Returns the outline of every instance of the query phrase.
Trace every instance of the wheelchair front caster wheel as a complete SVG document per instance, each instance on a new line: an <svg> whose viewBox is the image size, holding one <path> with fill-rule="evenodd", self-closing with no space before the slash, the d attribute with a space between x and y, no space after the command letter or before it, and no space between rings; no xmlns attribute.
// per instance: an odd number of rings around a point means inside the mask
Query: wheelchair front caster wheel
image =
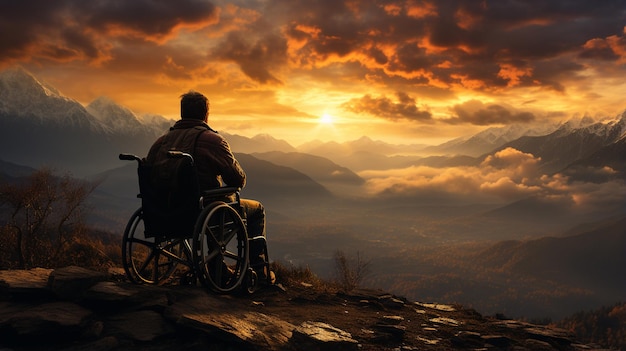
<svg viewBox="0 0 626 351"><path fill-rule="evenodd" d="M253 294L256 290L258 286L259 281L258 280L258 276L256 272L253 269L249 268L246 275L245 280L245 288L247 293L249 294Z"/></svg>

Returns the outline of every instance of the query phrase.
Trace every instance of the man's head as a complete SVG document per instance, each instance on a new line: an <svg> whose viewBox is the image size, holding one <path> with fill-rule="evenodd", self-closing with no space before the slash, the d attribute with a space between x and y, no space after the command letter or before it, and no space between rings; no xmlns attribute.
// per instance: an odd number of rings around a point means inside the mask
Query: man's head
<svg viewBox="0 0 626 351"><path fill-rule="evenodd" d="M207 121L209 112L209 100L205 96L198 92L193 91L189 91L181 96L181 119L193 119Z"/></svg>

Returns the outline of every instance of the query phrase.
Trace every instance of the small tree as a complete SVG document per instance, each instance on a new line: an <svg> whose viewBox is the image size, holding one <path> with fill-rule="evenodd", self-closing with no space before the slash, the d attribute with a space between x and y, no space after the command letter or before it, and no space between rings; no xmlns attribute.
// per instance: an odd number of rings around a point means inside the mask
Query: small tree
<svg viewBox="0 0 626 351"><path fill-rule="evenodd" d="M9 268L54 267L68 262L68 256L73 245L82 241L85 236L84 215L85 200L97 185L74 179L67 175L60 177L54 176L50 169L45 168L35 171L28 179L9 182L4 180L0 184L0 221L2 238L0 246L0 267Z"/></svg>
<svg viewBox="0 0 626 351"><path fill-rule="evenodd" d="M356 257L352 258L347 257L343 251L337 250L334 255L335 266L337 279L337 283L343 288L348 291L352 290L360 285L362 281L370 272L369 268L371 261L365 260L357 250Z"/></svg>

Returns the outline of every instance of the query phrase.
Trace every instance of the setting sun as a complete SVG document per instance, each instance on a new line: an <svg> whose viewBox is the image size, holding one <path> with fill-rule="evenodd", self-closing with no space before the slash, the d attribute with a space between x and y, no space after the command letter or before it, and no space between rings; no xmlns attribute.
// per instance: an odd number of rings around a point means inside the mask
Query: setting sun
<svg viewBox="0 0 626 351"><path fill-rule="evenodd" d="M331 115L327 113L324 113L319 119L319 123L322 124L328 125L333 124L334 120L334 117Z"/></svg>

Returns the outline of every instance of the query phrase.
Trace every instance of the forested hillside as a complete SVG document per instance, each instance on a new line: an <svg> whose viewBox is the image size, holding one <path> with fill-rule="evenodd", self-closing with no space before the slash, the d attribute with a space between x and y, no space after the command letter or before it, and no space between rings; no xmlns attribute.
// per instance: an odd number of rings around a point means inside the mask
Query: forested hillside
<svg viewBox="0 0 626 351"><path fill-rule="evenodd" d="M557 326L575 333L578 339L598 344L606 348L618 350L626 350L626 302L621 302L611 306L606 306L596 310L577 313L554 324Z"/></svg>

